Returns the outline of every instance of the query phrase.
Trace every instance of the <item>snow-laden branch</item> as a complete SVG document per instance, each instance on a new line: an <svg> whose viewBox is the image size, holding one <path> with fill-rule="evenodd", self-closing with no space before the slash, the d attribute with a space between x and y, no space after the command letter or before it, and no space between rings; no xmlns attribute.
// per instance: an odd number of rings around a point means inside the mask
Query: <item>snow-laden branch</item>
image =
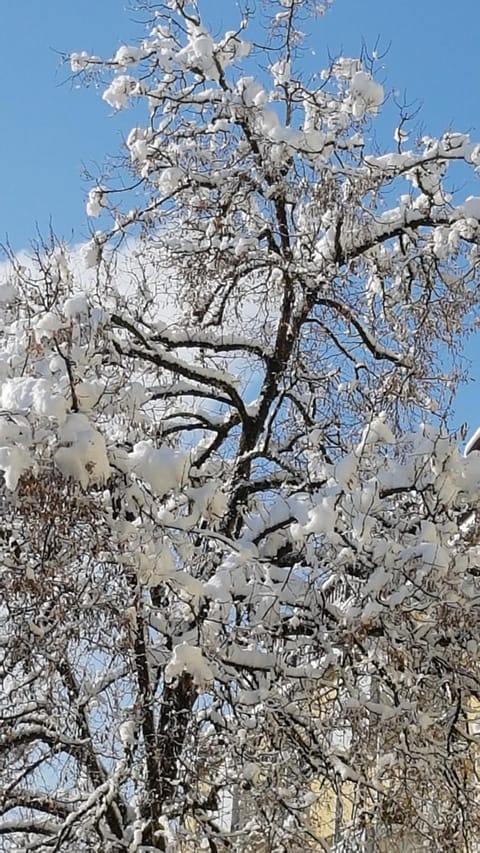
<svg viewBox="0 0 480 853"><path fill-rule="evenodd" d="M405 151L408 120L400 115L395 152L378 154L371 132L385 99L372 62L338 56L324 73L306 82L299 66L302 17L314 11L314 0L271 0L273 64L246 41L249 19L224 37L210 35L201 19L202 3L171 1L155 5L149 32L135 46L123 45L106 61L80 53L72 57L73 73L106 80L105 101L115 110L136 101L135 118L116 177L102 174L88 195L87 214L99 223L88 245L72 251L54 239L3 269L0 287L0 562L4 595L0 612L0 780L3 845L38 852L221 849L247 853L266 844L273 849L395 847L455 849L476 844L480 815L476 785L480 575L477 437L460 452L464 434L449 436L445 418L463 368L464 332L477 315L479 198L452 188L459 163L467 180L480 161L479 148L466 135L450 133Z"/></svg>

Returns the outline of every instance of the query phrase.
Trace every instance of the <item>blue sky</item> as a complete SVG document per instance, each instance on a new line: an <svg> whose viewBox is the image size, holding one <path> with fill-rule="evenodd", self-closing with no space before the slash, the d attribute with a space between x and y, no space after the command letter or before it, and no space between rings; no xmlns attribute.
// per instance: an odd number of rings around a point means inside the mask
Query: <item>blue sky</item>
<svg viewBox="0 0 480 853"><path fill-rule="evenodd" d="M84 49L104 56L112 53L120 44L134 40L143 31L134 22L136 16L122 0L4 0L0 16L0 61L2 132L0 136L0 185L3 199L0 208L0 243L8 238L15 251L27 247L38 230L45 235L50 225L68 240L79 242L89 234L84 209L84 198L88 185L84 176L84 167L95 173L107 154L117 152L122 133L129 128L128 115L114 116L101 97L101 91L80 89L69 77L68 68L62 64L60 53ZM420 118L426 132L437 135L450 127L467 132L480 141L480 64L478 60L478 42L480 30L480 0L366 0L335 0L332 10L319 21L304 61L312 71L323 67L329 54L358 55L363 42L371 49L386 51L379 77L387 92L395 90L421 106ZM474 383L459 393L453 425L467 419L474 428L480 420L480 340L469 346ZM234 26L239 17L238 4L232 0L199 0L206 21L218 31ZM466 193L480 195L480 183L466 187Z"/></svg>

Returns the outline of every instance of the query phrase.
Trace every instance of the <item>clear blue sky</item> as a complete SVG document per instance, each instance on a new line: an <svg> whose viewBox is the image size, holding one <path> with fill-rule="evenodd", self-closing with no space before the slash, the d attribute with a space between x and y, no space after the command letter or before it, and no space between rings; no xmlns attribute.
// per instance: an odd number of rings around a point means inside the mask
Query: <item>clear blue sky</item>
<svg viewBox="0 0 480 853"><path fill-rule="evenodd" d="M117 152L122 132L130 127L128 115L113 117L110 109L101 99L101 91L77 89L69 78L68 68L62 65L59 53L83 49L108 56L120 45L141 35L141 28L134 23L135 15L122 0L3 0L0 15L0 64L2 124L0 139L0 243L7 237L16 251L28 246L37 229L46 234L51 221L56 232L78 243L89 234L83 206L87 184L82 176L84 165L95 173L95 164L101 164L106 154ZM450 127L467 132L480 141L480 63L478 59L480 24L480 0L348 0L335 0L332 10L315 26L315 38L304 60L312 70L323 68L328 54L358 55L363 40L370 49L387 50L380 77L387 91L394 89L421 104L421 120L427 133L438 134ZM467 419L473 428L480 419L480 343L477 339L469 349L475 382L458 395L455 424ZM235 0L199 0L206 21L218 31L236 24L239 14ZM480 183L468 187L466 193L480 195Z"/></svg>

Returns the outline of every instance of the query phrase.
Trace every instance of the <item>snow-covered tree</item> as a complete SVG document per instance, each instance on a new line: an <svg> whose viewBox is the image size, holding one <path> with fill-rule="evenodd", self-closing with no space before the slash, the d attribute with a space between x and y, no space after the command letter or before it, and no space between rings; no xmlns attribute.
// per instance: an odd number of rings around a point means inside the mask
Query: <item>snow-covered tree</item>
<svg viewBox="0 0 480 853"><path fill-rule="evenodd" d="M252 851L472 849L480 827L477 718L480 708L478 539L475 514L480 480L478 453L463 457L445 428L446 414L459 377L463 336L478 312L480 198L453 190L475 180L480 147L459 132L409 143L404 115L399 117L394 150L381 154L373 144L375 122L388 98L369 63L339 56L326 71L304 79L299 27L307 16L323 10L306 0L269 1L270 39L249 17L221 38L209 34L194 2L151 3L147 37L104 61L81 52L71 57L72 71L105 83L103 98L114 110L135 106L121 168L113 168L89 193L87 214L99 219L88 246L71 251L53 239L27 260L13 257L0 285L1 654L0 663L0 847L9 851Z"/></svg>

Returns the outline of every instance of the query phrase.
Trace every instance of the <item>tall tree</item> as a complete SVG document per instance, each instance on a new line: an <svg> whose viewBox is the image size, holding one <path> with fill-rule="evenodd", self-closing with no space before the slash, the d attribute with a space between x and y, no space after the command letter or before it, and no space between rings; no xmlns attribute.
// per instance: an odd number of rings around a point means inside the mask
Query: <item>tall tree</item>
<svg viewBox="0 0 480 853"><path fill-rule="evenodd" d="M458 132L408 145L405 116L400 116L396 150L380 154L370 140L386 95L367 62L339 57L324 73L303 79L300 21L320 8L306 0L269 2L269 44L249 43L249 17L218 40L207 32L194 2L151 3L148 35L137 46L122 46L106 63L84 53L71 56L72 70L95 80L108 76L103 97L116 110L138 103L120 167L90 190L87 213L105 223L79 256L54 240L36 250L29 263L13 258L1 286L0 382L1 555L0 844L8 851L291 851L320 850L471 849L479 830L475 718L480 697L478 542L475 513L480 477L476 452L464 459L445 429L445 417L459 374L463 335L478 309L480 198L450 195L451 176L473 173L480 162L480 147Z"/></svg>

